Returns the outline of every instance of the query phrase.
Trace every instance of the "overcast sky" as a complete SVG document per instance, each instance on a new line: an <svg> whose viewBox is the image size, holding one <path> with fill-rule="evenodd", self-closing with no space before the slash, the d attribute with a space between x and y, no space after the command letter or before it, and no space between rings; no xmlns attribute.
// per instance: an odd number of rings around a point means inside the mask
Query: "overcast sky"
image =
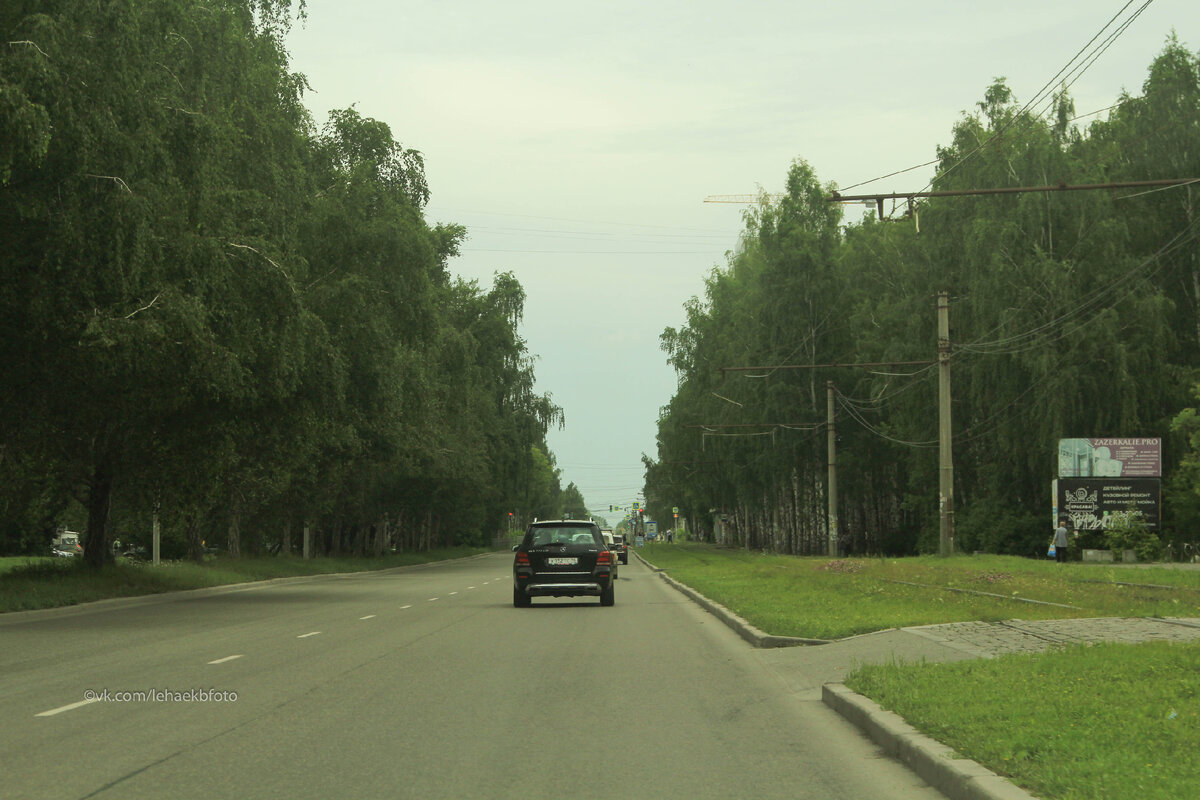
<svg viewBox="0 0 1200 800"><path fill-rule="evenodd" d="M743 206L704 204L707 195L780 191L792 160L807 159L822 180L844 187L931 160L963 112L972 109L994 78L1004 76L1022 104L1037 95L1115 15L1122 14L1099 41L1144 4L1119 0L1008 0L998 3L934 0L614 2L455 0L307 0L308 21L297 25L288 41L293 70L307 75L313 89L306 102L319 124L333 108L349 107L388 124L399 143L423 152L431 196L426 219L466 225L470 236L451 270L488 288L497 271L512 271L528 293L522 334L536 358L537 386L565 410L566 428L548 436L565 485L575 482L594 511L630 502L643 485L642 453L655 457L656 417L675 389L675 376L658 344L664 327L682 325L684 301L703 292L703 279L737 243ZM1112 106L1123 89L1138 95L1148 67L1172 30L1192 52L1200 48L1200 3L1195 0L1154 1L1070 88L1080 115ZM928 167L862 187L864 191L920 191L932 174ZM863 209L847 206L847 217L858 218Z"/></svg>

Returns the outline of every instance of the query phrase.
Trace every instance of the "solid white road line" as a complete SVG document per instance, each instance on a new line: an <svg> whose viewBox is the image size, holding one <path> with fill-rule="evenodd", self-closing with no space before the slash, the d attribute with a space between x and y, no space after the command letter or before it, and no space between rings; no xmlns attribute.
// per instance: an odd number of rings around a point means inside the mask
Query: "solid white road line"
<svg viewBox="0 0 1200 800"><path fill-rule="evenodd" d="M93 703L98 702L100 698L92 698L70 704L36 714L35 717L48 717Z"/></svg>
<svg viewBox="0 0 1200 800"><path fill-rule="evenodd" d="M243 657L243 654L237 654L233 655L207 662L209 665L213 665L220 664L234 660Z"/></svg>

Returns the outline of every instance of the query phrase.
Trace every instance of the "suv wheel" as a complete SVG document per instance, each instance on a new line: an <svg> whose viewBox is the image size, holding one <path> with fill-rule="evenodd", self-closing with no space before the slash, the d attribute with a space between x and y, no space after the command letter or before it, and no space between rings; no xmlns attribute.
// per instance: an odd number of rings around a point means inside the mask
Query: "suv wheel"
<svg viewBox="0 0 1200 800"><path fill-rule="evenodd" d="M600 604L603 606L613 606L615 602L615 591L613 583L611 581L608 586L602 592L600 596Z"/></svg>
<svg viewBox="0 0 1200 800"><path fill-rule="evenodd" d="M530 607L532 598L528 595L522 592L514 585L513 594L513 603L514 607L523 608Z"/></svg>

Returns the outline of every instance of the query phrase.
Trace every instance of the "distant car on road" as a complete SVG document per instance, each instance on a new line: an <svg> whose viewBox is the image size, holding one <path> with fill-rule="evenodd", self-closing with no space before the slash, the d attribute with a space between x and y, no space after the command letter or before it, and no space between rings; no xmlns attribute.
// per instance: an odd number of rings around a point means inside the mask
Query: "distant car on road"
<svg viewBox="0 0 1200 800"><path fill-rule="evenodd" d="M628 564L628 548L625 536L620 534L614 534L614 539L616 546L616 551L618 558L619 564Z"/></svg>
<svg viewBox="0 0 1200 800"><path fill-rule="evenodd" d="M570 597L575 596L598 596L602 606L613 606L615 601L616 555L608 547L599 527L592 521L558 520L531 523L520 544L514 547L513 582L513 604L517 607L529 607L534 596Z"/></svg>
<svg viewBox="0 0 1200 800"><path fill-rule="evenodd" d="M607 547L615 559L613 576L615 580L619 578L617 563L620 563L618 547L614 533L611 529L601 529L601 533Z"/></svg>

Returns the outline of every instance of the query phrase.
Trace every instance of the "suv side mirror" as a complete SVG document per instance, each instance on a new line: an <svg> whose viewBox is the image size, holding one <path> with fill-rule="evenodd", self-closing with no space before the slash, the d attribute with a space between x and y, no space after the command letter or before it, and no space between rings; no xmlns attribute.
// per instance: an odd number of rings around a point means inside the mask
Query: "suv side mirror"
<svg viewBox="0 0 1200 800"><path fill-rule="evenodd" d="M512 551L515 552L519 549L519 545L515 545L512 547Z"/></svg>

